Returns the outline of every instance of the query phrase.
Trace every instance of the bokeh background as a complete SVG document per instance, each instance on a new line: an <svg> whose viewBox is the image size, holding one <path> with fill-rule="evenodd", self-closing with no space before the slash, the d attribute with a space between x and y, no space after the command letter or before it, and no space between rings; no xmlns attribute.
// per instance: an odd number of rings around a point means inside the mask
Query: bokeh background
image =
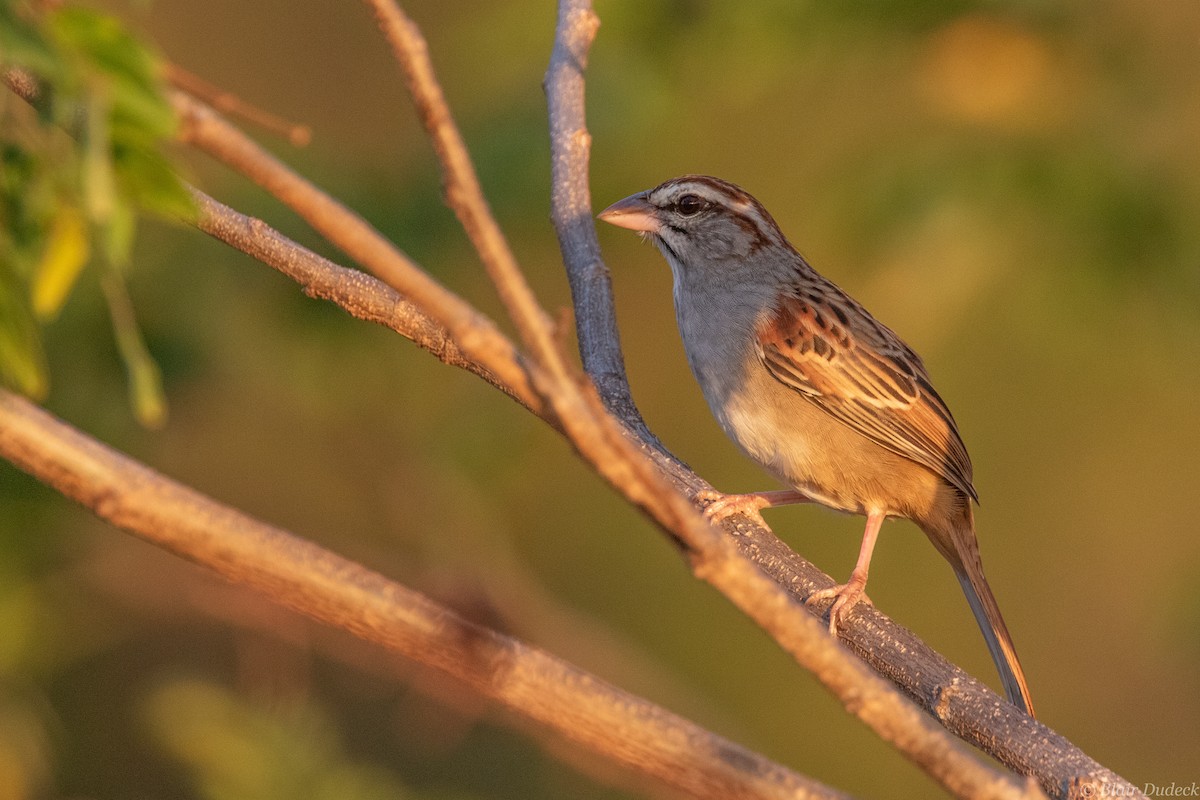
<svg viewBox="0 0 1200 800"><path fill-rule="evenodd" d="M765 203L800 250L922 352L975 458L983 555L1046 722L1137 785L1200 781L1200 539L1193 509L1200 472L1200 58L1200 4L1170 0L766 2L604 2L588 75L596 207L686 171L738 181ZM171 418L156 432L135 425L99 291L85 279L47 335L53 384L49 407L75 424L216 498L295 531L503 628L812 776L867 797L926 798L937 788L858 724L720 596L692 578L665 539L578 464L560 438L482 382L443 366L405 341L304 297L290 281L190 229L148 224L138 244L131 289L149 344L165 372ZM516 724L508 715L344 635L318 627L104 525L5 464L0 465L0 797L620 798L644 795L647 787ZM492 313L500 313L481 269L440 198L437 171L386 48L360 4L159 0L112 7L177 63L259 105L313 127L313 144L301 150L264 136L277 153L370 219L436 276ZM548 145L541 85L554 25L550 2L408 2L424 31L495 210L546 306L570 305L548 212ZM772 488L714 425L685 364L672 316L668 270L656 251L622 230L599 231L613 277L634 395L660 438L716 486L732 491ZM870 590L875 603L974 674L997 684L985 647L951 573L912 524L892 521L876 552ZM852 568L862 521L818 509L768 511L777 533L836 577ZM240 178L185 152L187 175L213 195L328 253L291 214Z"/></svg>

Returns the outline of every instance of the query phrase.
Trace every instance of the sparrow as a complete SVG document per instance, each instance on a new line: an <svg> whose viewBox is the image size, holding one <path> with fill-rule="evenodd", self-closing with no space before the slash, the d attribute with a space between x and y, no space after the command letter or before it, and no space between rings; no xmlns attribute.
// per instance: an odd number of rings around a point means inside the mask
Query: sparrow
<svg viewBox="0 0 1200 800"><path fill-rule="evenodd" d="M835 284L819 274L789 242L765 207L739 186L713 177L688 174L618 201L597 215L605 222L635 231L655 244L671 267L676 316L688 363L719 426L751 458L792 489L716 496L704 511L713 522L741 512L761 521L760 508L807 501L867 517L857 562L847 583L814 593L809 602L832 599L828 625L832 634L864 595L872 552L885 518L912 519L953 568L988 645L1009 701L1032 716L1033 708L1025 676L997 602L983 573L971 504L978 501L969 455L948 407L935 390L922 359L892 331Z"/></svg>

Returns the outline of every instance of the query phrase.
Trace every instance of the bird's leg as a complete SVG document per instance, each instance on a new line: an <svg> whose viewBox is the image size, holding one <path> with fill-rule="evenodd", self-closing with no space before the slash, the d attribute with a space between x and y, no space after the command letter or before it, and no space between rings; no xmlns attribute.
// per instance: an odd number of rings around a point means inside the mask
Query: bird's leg
<svg viewBox="0 0 1200 800"><path fill-rule="evenodd" d="M884 512L872 512L868 516L857 562L847 583L815 592L805 601L810 605L823 600L836 598L829 612L829 628L831 635L836 636L838 623L843 621L860 599L866 599L864 594L873 550L882 524L886 516Z"/></svg>
<svg viewBox="0 0 1200 800"><path fill-rule="evenodd" d="M715 524L735 514L742 514L767 527L760 513L761 509L775 506L808 502L812 502L811 498L797 490L790 489L738 494L726 494L714 491L706 491L698 494L696 499L706 503L703 513L706 519Z"/></svg>

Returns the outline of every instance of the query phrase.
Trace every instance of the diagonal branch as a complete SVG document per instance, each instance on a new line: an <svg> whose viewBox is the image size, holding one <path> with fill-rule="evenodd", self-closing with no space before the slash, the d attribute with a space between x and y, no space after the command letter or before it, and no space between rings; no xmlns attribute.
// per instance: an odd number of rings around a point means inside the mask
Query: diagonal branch
<svg viewBox="0 0 1200 800"><path fill-rule="evenodd" d="M434 72L426 41L415 24L393 0L365 0L404 72L408 89L441 165L447 199L479 255L525 345L536 360L561 387L572 381L571 372L554 337L554 325L536 299L491 211L480 185L471 159Z"/></svg>
<svg viewBox="0 0 1200 800"><path fill-rule="evenodd" d="M471 372L506 394L549 424L557 427L557 422L539 396L530 392L527 384L510 385L481 363L468 357L445 329L393 288L366 273L340 266L290 240L260 220L242 214L220 203L194 187L191 192L199 212L195 224L201 230L277 270L301 285L309 296L334 302L356 318L383 325L409 339L445 363ZM513 364L510 371L518 371L521 365Z"/></svg>
<svg viewBox="0 0 1200 800"><path fill-rule="evenodd" d="M551 147L551 216L561 249L574 304L577 335L584 369L595 385L605 405L644 441L662 448L643 421L632 398L620 343L609 271L601 256L592 215L588 168L592 138L585 127L584 72L590 45L599 27L599 19L588 4L578 4L560 12L552 54L543 85L547 97Z"/></svg>
<svg viewBox="0 0 1200 800"><path fill-rule="evenodd" d="M114 525L324 623L339 627L464 683L474 691L618 764L700 798L841 798L846 796L781 766L527 644L471 622L423 596L301 538L248 517L166 477L91 438L16 395L0 389L0 455Z"/></svg>
<svg viewBox="0 0 1200 800"><path fill-rule="evenodd" d="M432 278L359 215L350 210L279 161L210 108L182 92L174 91L170 95L181 121L179 137L233 167L293 209L321 235L404 296L447 330L464 354L525 397L534 397L532 374L534 370L490 319Z"/></svg>
<svg viewBox="0 0 1200 800"><path fill-rule="evenodd" d="M173 86L206 102L216 109L235 118L239 118L262 129L283 137L294 147L305 147L311 142L311 131L308 126L290 121L251 104L236 95L210 83L199 76L173 63L166 63L164 67L164 77Z"/></svg>

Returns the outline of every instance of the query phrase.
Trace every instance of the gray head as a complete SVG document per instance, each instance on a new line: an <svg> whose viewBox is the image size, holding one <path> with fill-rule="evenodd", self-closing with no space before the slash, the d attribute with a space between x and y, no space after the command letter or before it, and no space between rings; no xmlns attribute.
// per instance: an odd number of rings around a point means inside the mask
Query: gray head
<svg viewBox="0 0 1200 800"><path fill-rule="evenodd" d="M778 265L780 261L800 260L767 210L752 196L736 185L710 176L688 175L669 180L654 188L620 200L600 213L599 218L614 225L637 231L654 242L669 262L678 281L699 269L708 272L705 280L726 279L748 269L761 270L767 264ZM777 249L780 259L752 259L765 248Z"/></svg>

